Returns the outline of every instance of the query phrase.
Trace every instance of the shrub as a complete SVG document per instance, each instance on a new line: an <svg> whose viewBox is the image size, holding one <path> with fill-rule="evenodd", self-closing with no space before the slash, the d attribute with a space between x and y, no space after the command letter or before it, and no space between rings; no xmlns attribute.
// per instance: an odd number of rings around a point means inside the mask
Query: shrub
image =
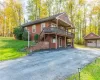
<svg viewBox="0 0 100 80"><path fill-rule="evenodd" d="M22 35L22 39L26 41L28 40L28 33L25 29Z"/></svg>
<svg viewBox="0 0 100 80"><path fill-rule="evenodd" d="M39 36L38 34L35 34L34 37L35 42L38 42Z"/></svg>
<svg viewBox="0 0 100 80"><path fill-rule="evenodd" d="M15 27L13 33L15 37L15 38L21 40L22 39L23 29L19 27L16 28Z"/></svg>

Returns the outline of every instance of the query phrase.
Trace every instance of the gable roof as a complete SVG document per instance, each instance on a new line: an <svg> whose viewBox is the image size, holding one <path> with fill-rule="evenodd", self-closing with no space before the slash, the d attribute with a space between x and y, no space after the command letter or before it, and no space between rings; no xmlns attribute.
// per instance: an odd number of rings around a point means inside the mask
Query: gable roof
<svg viewBox="0 0 100 80"><path fill-rule="evenodd" d="M46 17L46 18L38 19L34 21L28 22L22 25L21 25L21 27L26 27L31 25L33 25L38 23L41 23L47 21L53 20L62 15L62 14L67 14L64 12L63 13L58 13L59 14L53 15L54 16ZM69 21L69 19L67 20L68 24L72 25L71 22ZM67 15L66 16L67 16ZM68 17L67 17L68 18Z"/></svg>
<svg viewBox="0 0 100 80"><path fill-rule="evenodd" d="M91 33L87 35L84 37L85 40L90 39L90 40L93 39L100 39L100 36L97 35L93 33Z"/></svg>
<svg viewBox="0 0 100 80"><path fill-rule="evenodd" d="M69 19L67 14L65 13L62 14L56 17L57 18L65 22L67 22L67 24L72 25L72 24Z"/></svg>
<svg viewBox="0 0 100 80"><path fill-rule="evenodd" d="M28 22L20 26L24 27L32 25L39 23L40 23L51 20L55 19L56 17L64 13L60 13L49 17L44 18L35 20L35 21Z"/></svg>

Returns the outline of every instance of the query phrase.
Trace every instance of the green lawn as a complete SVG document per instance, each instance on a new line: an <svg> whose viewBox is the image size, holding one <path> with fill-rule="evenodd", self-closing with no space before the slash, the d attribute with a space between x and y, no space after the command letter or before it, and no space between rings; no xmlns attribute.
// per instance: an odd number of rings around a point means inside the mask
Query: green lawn
<svg viewBox="0 0 100 80"><path fill-rule="evenodd" d="M81 73L80 74L81 77L80 77L80 80L100 80L100 58L97 59L96 62L95 61L88 65L83 68L83 69L81 69ZM79 80L79 75L78 72L75 74L72 75L65 80ZM86 47L84 45L77 45L77 44L75 44L75 48L89 48L89 47ZM93 49L97 49L97 48L93 48ZM99 49L99 48L98 48Z"/></svg>
<svg viewBox="0 0 100 80"><path fill-rule="evenodd" d="M84 45L82 45L74 44L75 48L88 48Z"/></svg>
<svg viewBox="0 0 100 80"><path fill-rule="evenodd" d="M13 59L25 56L26 54L27 56L27 52L21 52L21 48L22 50L26 45L27 47L27 41L17 40L13 39L15 38L5 37L0 37L0 61L6 60Z"/></svg>
<svg viewBox="0 0 100 80"><path fill-rule="evenodd" d="M100 80L100 59L99 57L96 61L95 63L95 61L88 65L83 68L80 73L80 80ZM66 79L67 80L79 80L79 74L77 73L75 74L74 74Z"/></svg>
<svg viewBox="0 0 100 80"><path fill-rule="evenodd" d="M75 48L89 48L97 50L100 50L100 48L90 47L88 47L84 45L74 44Z"/></svg>

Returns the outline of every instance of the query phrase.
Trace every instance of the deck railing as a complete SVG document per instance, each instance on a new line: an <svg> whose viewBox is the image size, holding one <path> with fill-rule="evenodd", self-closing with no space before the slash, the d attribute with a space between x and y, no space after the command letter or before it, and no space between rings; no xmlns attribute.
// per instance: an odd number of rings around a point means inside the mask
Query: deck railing
<svg viewBox="0 0 100 80"><path fill-rule="evenodd" d="M53 33L58 34L65 35L69 37L74 37L74 34L70 32L68 32L64 30L57 27L45 27L43 30L44 33Z"/></svg>
<svg viewBox="0 0 100 80"><path fill-rule="evenodd" d="M45 27L40 34L40 39L43 38L44 34L46 33L57 34L66 36L72 38L74 37L74 34L70 32L68 32L64 30L57 27Z"/></svg>

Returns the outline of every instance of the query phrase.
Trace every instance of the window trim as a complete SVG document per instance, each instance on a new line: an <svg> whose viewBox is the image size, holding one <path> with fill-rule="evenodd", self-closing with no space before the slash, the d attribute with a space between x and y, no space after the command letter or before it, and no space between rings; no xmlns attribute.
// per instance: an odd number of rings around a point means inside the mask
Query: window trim
<svg viewBox="0 0 100 80"><path fill-rule="evenodd" d="M55 23L51 23L51 27L57 27L57 24Z"/></svg>
<svg viewBox="0 0 100 80"><path fill-rule="evenodd" d="M35 33L36 31L36 25L32 25L32 33ZM35 26L35 31L33 31L33 29Z"/></svg>
<svg viewBox="0 0 100 80"><path fill-rule="evenodd" d="M50 42L55 43L56 43L56 38L54 37L52 37L52 41Z"/></svg>
<svg viewBox="0 0 100 80"><path fill-rule="evenodd" d="M25 27L24 30L27 30L29 28Z"/></svg>

